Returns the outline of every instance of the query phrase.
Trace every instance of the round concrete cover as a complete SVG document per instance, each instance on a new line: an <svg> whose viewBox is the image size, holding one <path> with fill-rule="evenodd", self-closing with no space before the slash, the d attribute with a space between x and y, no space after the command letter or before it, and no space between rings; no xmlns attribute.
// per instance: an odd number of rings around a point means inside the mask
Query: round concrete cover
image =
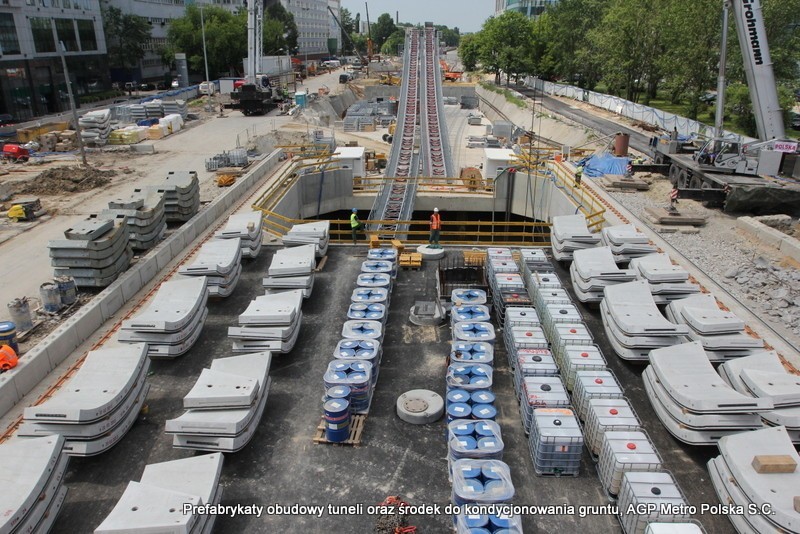
<svg viewBox="0 0 800 534"><path fill-rule="evenodd" d="M417 252L422 255L423 261L428 260L437 260L443 258L445 254L445 249L436 249L432 248L428 245L422 245L417 248Z"/></svg>
<svg viewBox="0 0 800 534"><path fill-rule="evenodd" d="M438 394L428 390L412 390L402 394L397 401L397 414L402 420L412 424L427 424L437 421L442 415L444 411L444 399Z"/></svg>

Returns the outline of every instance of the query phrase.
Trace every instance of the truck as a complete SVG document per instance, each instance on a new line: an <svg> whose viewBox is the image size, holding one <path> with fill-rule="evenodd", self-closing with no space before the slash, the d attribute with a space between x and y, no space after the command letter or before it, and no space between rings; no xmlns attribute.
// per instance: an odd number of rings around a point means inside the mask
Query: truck
<svg viewBox="0 0 800 534"><path fill-rule="evenodd" d="M763 175L776 175L782 171L792 174L800 170L800 165L796 164L798 143L785 138L785 132L761 9L760 0L723 0L723 28L717 93L715 131L714 136L689 140L680 138L676 131L669 137L653 137L650 142L651 154L656 164L669 165L669 177L680 198L689 198L703 201L710 205L725 207L726 211L798 211L797 203L800 199L800 184L781 184L782 195L773 194L774 184L764 179ZM759 140L747 142L738 136L726 135L723 129L726 55L729 12L732 8L758 130Z"/></svg>
<svg viewBox="0 0 800 534"><path fill-rule="evenodd" d="M271 110L277 108L279 103L283 101L284 97L280 93L273 85L270 81L268 76L264 75L257 75L254 82L246 81L237 87L231 94L231 108L240 110L245 116L266 114Z"/></svg>

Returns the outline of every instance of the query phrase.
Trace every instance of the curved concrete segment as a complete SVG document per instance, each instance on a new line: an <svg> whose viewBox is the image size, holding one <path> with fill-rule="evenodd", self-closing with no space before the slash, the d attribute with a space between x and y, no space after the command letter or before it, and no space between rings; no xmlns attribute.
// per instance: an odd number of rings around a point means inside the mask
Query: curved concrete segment
<svg viewBox="0 0 800 534"><path fill-rule="evenodd" d="M133 319L123 322L121 329L125 330L159 332L175 332L184 328L189 324L200 308L205 306L208 295L205 277L198 277L164 282L160 287L156 295L150 302L147 308Z"/></svg>

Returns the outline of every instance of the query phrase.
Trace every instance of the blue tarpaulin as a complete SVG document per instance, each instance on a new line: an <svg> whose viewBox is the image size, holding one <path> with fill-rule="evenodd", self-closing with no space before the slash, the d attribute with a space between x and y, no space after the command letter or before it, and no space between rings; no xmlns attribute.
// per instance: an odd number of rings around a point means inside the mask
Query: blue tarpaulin
<svg viewBox="0 0 800 534"><path fill-rule="evenodd" d="M595 155L582 162L584 166L583 172L583 176L596 178L601 177L607 174L618 175L624 175L630 158L624 157L616 157L609 154L603 154L601 155Z"/></svg>

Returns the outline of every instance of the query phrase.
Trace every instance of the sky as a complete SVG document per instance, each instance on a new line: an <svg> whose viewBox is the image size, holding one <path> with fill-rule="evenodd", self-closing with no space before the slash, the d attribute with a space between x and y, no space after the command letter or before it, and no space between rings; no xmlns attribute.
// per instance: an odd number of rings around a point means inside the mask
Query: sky
<svg viewBox="0 0 800 534"><path fill-rule="evenodd" d="M370 20L373 24L382 13L390 13L394 19L396 11L400 10L399 17L400 22L421 23L429 21L450 27L458 27L462 33L479 31L484 21L494 14L494 0L368 0ZM364 0L341 0L341 6L348 9L352 14L361 13L361 20L366 20Z"/></svg>

